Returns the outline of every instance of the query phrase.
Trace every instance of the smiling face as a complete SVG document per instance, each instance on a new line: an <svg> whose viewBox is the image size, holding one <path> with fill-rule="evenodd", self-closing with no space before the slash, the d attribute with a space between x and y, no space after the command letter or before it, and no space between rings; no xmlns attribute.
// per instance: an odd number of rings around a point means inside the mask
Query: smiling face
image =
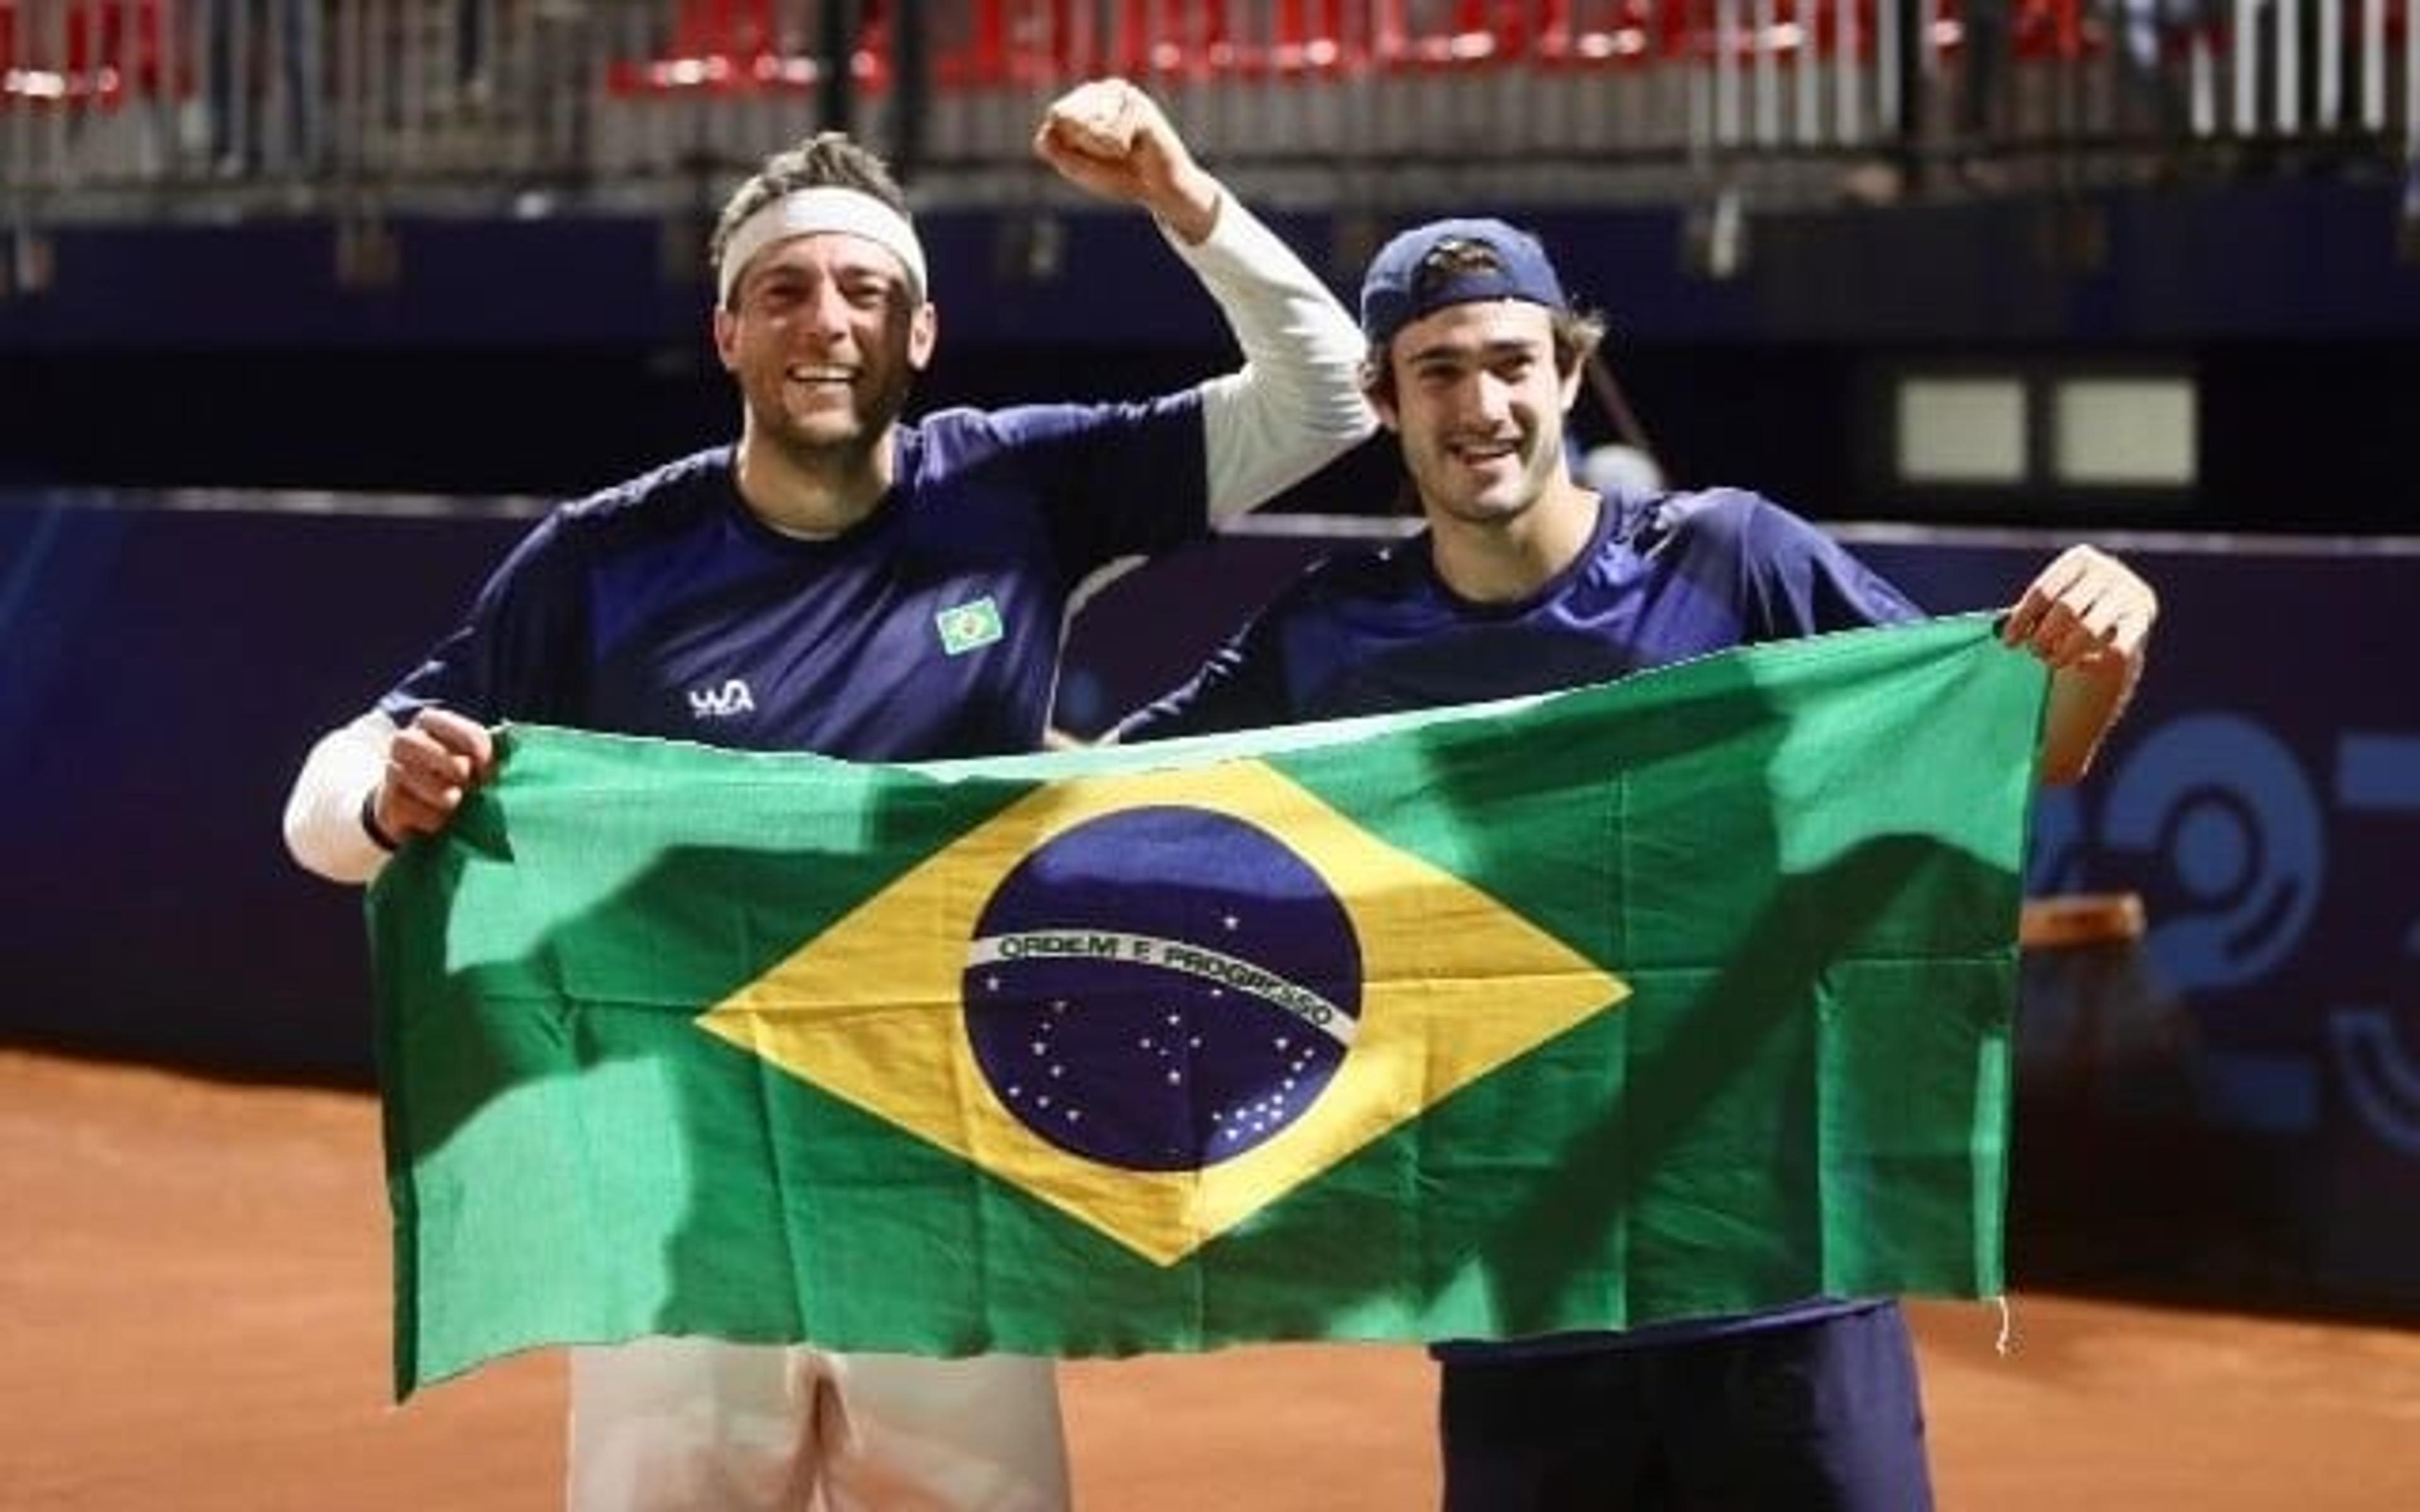
<svg viewBox="0 0 2420 1512"><path fill-rule="evenodd" d="M1399 435L1404 458L1432 523L1486 526L1516 522L1566 478L1562 418L1576 395L1579 373L1559 371L1551 316L1545 307L1521 300L1491 300L1450 305L1401 328L1388 346L1392 392L1373 393L1382 418Z"/></svg>
<svg viewBox="0 0 2420 1512"><path fill-rule="evenodd" d="M773 244L756 255L736 284L730 308L716 311L714 335L722 365L737 379L746 408L748 442L770 444L806 466L844 455L866 455L885 439L903 409L912 378L930 360L936 331L933 306L916 302L898 258L873 241L836 231L801 236Z"/></svg>

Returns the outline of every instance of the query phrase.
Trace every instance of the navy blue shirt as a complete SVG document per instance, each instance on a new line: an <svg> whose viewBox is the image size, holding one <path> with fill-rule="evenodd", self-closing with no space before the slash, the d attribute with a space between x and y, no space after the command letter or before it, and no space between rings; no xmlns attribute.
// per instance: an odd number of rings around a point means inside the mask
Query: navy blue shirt
<svg viewBox="0 0 2420 1512"><path fill-rule="evenodd" d="M1726 489L1639 499L1605 496L1590 540L1571 564L1528 599L1503 605L1465 601L1436 575L1426 532L1379 550L1333 556L1315 565L1212 658L1189 684L1126 719L1120 739L1150 739L1446 705L1567 689L1750 643L1915 619L1921 612L1895 588L1797 517L1750 492Z"/></svg>
<svg viewBox="0 0 2420 1512"><path fill-rule="evenodd" d="M1205 531L1207 508L1201 401L1191 391L1142 404L945 411L899 429L895 485L865 520L831 539L795 539L767 528L738 496L731 447L698 454L555 511L521 542L483 588L469 615L380 705L400 724L425 704L442 704L486 722L519 719L745 748L807 750L861 760L924 760L1027 750L1038 746L1048 716L1070 594L1093 571L1123 556L1151 553Z"/></svg>
<svg viewBox="0 0 2420 1512"><path fill-rule="evenodd" d="M1750 643L1917 619L1921 612L1898 590L1794 515L1750 492L1726 489L1643 498L1603 495L1594 532L1573 563L1531 597L1511 604L1478 604L1459 597L1437 574L1426 532L1376 551L1335 555L1313 566L1219 651L1188 684L1126 719L1118 738L1135 741L1420 708L1562 690ZM1812 1300L1752 1316L1680 1321L1617 1334L1578 1334L1497 1345L1447 1343L1435 1351L1452 1364L1682 1342L1886 1304L1870 1301Z"/></svg>

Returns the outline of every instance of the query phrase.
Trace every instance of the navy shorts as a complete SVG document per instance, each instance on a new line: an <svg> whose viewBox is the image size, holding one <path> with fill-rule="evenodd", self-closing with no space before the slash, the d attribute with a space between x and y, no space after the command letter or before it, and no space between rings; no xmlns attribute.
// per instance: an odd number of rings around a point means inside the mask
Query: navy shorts
<svg viewBox="0 0 2420 1512"><path fill-rule="evenodd" d="M1442 1365L1441 1423L1447 1512L1928 1512L1932 1504L1916 1367L1904 1316L1895 1304L1881 1304L1813 1319L1680 1340L1522 1358L1450 1361Z"/></svg>

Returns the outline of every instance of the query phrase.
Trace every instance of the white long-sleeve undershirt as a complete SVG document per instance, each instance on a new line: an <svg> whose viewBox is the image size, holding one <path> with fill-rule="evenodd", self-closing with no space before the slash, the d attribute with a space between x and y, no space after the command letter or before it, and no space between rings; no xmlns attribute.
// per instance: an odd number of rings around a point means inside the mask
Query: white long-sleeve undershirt
<svg viewBox="0 0 2420 1512"><path fill-rule="evenodd" d="M1359 389L1359 369L1366 345L1356 323L1299 256L1230 193L1207 239L1192 247L1163 229L1168 240L1217 301L1245 357L1243 367L1202 384L1209 517L1215 523L1256 507L1343 454L1376 430L1376 418Z"/></svg>

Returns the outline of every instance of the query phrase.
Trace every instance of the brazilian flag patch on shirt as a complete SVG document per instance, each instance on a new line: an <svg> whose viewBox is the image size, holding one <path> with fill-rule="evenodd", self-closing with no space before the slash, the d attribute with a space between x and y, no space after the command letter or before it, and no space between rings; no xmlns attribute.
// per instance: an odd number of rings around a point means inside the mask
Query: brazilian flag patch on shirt
<svg viewBox="0 0 2420 1512"><path fill-rule="evenodd" d="M1000 640L1003 634L1002 621L993 597L987 596L943 609L936 615L936 625L945 654L954 656Z"/></svg>

